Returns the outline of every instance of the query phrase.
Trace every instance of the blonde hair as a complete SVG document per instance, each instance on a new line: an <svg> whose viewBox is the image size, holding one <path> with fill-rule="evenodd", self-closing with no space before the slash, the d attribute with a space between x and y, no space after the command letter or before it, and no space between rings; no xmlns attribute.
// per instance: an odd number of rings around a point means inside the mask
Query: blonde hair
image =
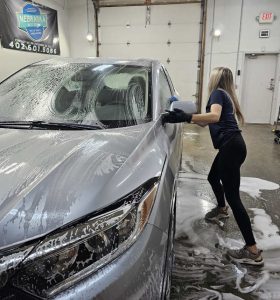
<svg viewBox="0 0 280 300"><path fill-rule="evenodd" d="M232 73L230 69L225 67L217 67L212 70L210 77L208 87L208 89L209 97L213 91L217 89L222 89L231 97L229 97L232 102L233 106L234 113L237 117L240 123L244 125L244 117L241 111L241 110L235 90Z"/></svg>

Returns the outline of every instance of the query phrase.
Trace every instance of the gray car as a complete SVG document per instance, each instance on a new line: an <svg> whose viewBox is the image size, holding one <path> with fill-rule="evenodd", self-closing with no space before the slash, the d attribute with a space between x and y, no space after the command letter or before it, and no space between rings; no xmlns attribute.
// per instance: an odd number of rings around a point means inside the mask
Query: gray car
<svg viewBox="0 0 280 300"><path fill-rule="evenodd" d="M54 59L29 65L0 83L0 272L0 299L166 299L169 293L174 229L176 190L176 178L179 170L182 147L182 126L177 124L163 124L162 115L170 106L170 99L176 92L164 67L157 61L152 60Z"/></svg>

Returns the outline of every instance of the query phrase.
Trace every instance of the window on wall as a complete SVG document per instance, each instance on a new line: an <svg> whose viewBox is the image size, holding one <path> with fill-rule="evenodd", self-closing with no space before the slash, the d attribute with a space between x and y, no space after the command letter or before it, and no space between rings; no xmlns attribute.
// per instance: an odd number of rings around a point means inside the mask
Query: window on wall
<svg viewBox="0 0 280 300"><path fill-rule="evenodd" d="M159 80L159 94L161 106L161 111L163 112L167 109L169 109L170 103L170 98L172 95L171 89L170 88L169 83L165 74L163 70L160 71Z"/></svg>

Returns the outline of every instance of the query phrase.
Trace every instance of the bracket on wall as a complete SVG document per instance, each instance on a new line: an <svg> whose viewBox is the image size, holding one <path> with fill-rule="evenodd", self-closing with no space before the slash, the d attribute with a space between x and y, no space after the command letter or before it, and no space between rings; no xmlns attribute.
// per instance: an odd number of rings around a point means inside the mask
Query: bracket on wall
<svg viewBox="0 0 280 300"><path fill-rule="evenodd" d="M128 46L132 45L131 44L131 42L129 41L125 44Z"/></svg>
<svg viewBox="0 0 280 300"><path fill-rule="evenodd" d="M148 27L146 26L151 24L151 0L145 0L146 8L146 14L145 27Z"/></svg>
<svg viewBox="0 0 280 300"><path fill-rule="evenodd" d="M171 41L169 39L167 42L168 47L169 46L171 45Z"/></svg>
<svg viewBox="0 0 280 300"><path fill-rule="evenodd" d="M168 65L171 61L170 58L168 58L167 61Z"/></svg>
<svg viewBox="0 0 280 300"><path fill-rule="evenodd" d="M92 0L93 4L95 9L99 10L100 9L100 5L99 0Z"/></svg>
<svg viewBox="0 0 280 300"><path fill-rule="evenodd" d="M169 28L170 26L171 28L172 23L170 20L168 23Z"/></svg>
<svg viewBox="0 0 280 300"><path fill-rule="evenodd" d="M259 54L258 55L254 53L251 53L246 56L250 59L257 59Z"/></svg>

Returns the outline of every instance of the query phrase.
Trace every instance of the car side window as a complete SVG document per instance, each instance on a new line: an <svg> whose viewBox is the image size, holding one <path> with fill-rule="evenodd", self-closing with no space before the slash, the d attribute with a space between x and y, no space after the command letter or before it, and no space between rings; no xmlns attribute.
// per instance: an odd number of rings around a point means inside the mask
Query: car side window
<svg viewBox="0 0 280 300"><path fill-rule="evenodd" d="M169 100L172 95L172 93L170 89L169 83L163 70L160 70L159 79L159 96L161 107L161 112L163 112L167 109L168 109L170 104Z"/></svg>

